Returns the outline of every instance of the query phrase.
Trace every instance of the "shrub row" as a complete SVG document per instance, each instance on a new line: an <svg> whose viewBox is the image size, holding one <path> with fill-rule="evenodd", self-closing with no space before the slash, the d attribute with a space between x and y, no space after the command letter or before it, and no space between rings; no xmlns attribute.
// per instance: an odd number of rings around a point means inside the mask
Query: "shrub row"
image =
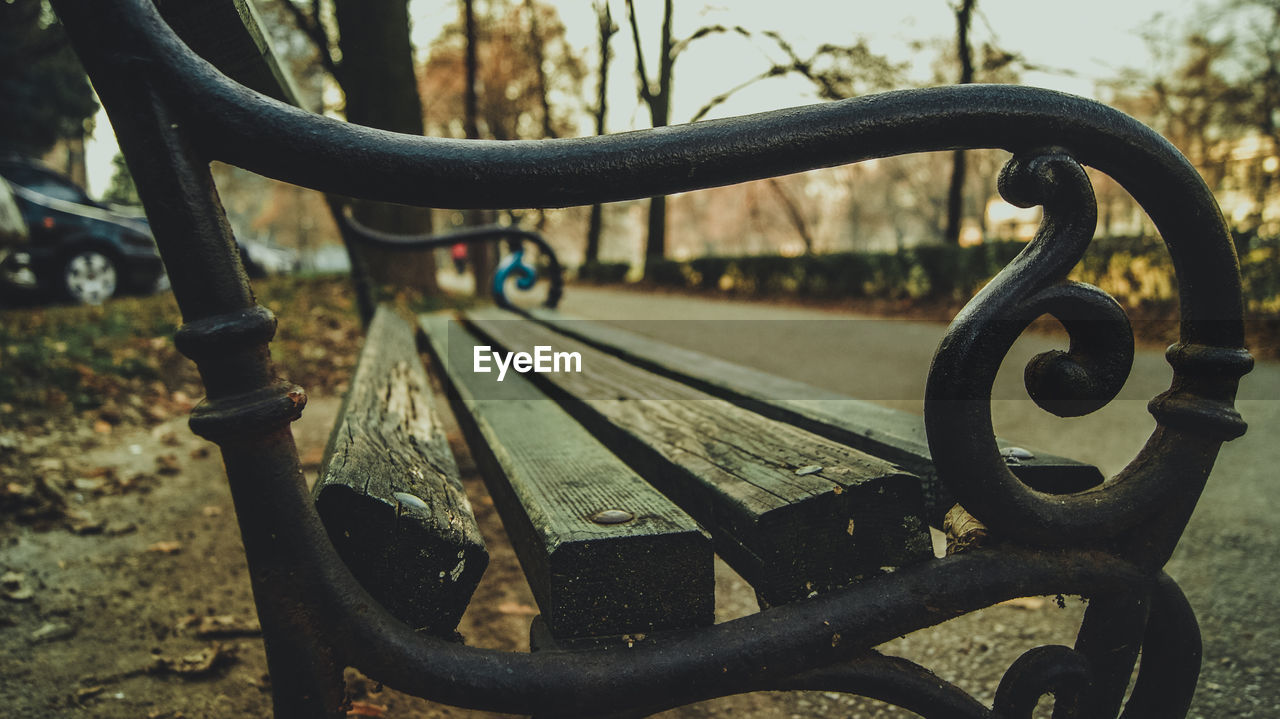
<svg viewBox="0 0 1280 719"><path fill-rule="evenodd" d="M848 252L791 257L773 256L710 256L684 261L666 259L648 261L644 281L660 286L762 296L783 295L830 298L861 297L892 299L967 299L1012 260L1026 245L1016 242L996 242L967 247L923 246L895 252ZM1070 277L1099 286L1128 306L1176 301L1177 285L1171 260L1161 240L1148 237L1120 237L1095 240ZM1251 313L1280 315L1280 237L1239 236L1235 239L1240 255L1245 303ZM578 277L596 282L614 283L624 281L630 267L622 263L596 264L580 268Z"/></svg>
<svg viewBox="0 0 1280 719"><path fill-rule="evenodd" d="M1023 248L1019 243L991 243L972 247L924 246L898 252L836 253L795 257L769 256L728 257L710 256L687 261L665 260L650 261L646 267L645 280L656 285L757 295L781 294L830 298L843 297L926 298L967 296L991 277Z"/></svg>

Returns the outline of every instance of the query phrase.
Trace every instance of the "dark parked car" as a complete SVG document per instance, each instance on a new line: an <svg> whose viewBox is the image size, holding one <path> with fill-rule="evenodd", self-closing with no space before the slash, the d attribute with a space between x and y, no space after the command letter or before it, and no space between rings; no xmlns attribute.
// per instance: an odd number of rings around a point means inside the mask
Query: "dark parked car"
<svg viewBox="0 0 1280 719"><path fill-rule="evenodd" d="M272 245L256 240L238 238L237 242L242 262L249 277L254 279L296 272L300 267L300 259L295 251Z"/></svg>
<svg viewBox="0 0 1280 719"><path fill-rule="evenodd" d="M9 255L25 248L28 240L28 231L11 189L6 181L0 178L0 266L2 266Z"/></svg>
<svg viewBox="0 0 1280 719"><path fill-rule="evenodd" d="M11 288L58 295L80 303L98 304L121 292L149 292L163 274L163 266L145 218L129 215L92 200L70 179L36 161L11 156L0 159L0 176L8 181L19 211L28 228L29 240L24 246L16 248L0 263L0 280Z"/></svg>

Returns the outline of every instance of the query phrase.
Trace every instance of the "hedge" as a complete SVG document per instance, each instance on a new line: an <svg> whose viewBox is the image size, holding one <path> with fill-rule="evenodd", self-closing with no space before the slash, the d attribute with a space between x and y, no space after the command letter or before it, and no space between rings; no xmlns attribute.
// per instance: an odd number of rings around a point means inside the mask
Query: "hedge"
<svg viewBox="0 0 1280 719"><path fill-rule="evenodd" d="M934 245L911 248L896 252L847 252L790 257L774 256L707 256L685 261L666 259L648 260L644 280L652 285L761 296L785 295L821 298L863 297L891 299L968 299L1016 256L1026 245L1018 242L994 242L965 247ZM1161 240L1150 237L1119 237L1094 240L1082 261L1073 270L1070 278L1099 286L1128 306L1175 302L1177 287L1171 261ZM1236 236L1235 240L1240 256L1245 303L1250 313L1280 315L1280 237ZM578 277L598 282L622 282L630 269L621 263L580 268Z"/></svg>

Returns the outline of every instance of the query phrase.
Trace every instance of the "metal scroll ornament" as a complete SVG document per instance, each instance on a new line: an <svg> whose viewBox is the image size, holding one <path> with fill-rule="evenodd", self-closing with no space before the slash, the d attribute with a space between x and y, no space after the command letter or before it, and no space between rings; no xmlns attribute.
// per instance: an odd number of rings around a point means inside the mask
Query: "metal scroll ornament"
<svg viewBox="0 0 1280 719"><path fill-rule="evenodd" d="M992 428L990 401L993 384L1001 363L1020 334L1036 319L1047 314L1056 318L1070 334L1070 350L1040 353L1025 367L1025 386L1036 404L1057 416L1072 417L1088 414L1110 402L1120 391L1131 369L1134 349L1132 329L1122 308L1111 296L1094 286L1065 279L1071 268L1081 259L1096 227L1096 203L1085 169L1063 150L1051 148L1015 156L1003 169L998 185L1003 198L1020 207L1043 205L1043 221L1035 237L1017 257L968 303L951 324L933 360L926 389L926 423L930 446L939 474L963 506L995 532L1035 544L1067 544L1106 534L1106 528L1088 508L1108 500L1106 488L1065 497L1038 492L1021 483L1006 466L999 453Z"/></svg>
<svg viewBox="0 0 1280 719"><path fill-rule="evenodd" d="M511 307L511 303L506 296L505 287L507 280L515 275L517 288L524 291L532 290L537 280L536 268L524 259L524 249L522 245L516 247L512 252L502 259L494 273L492 291L493 296L500 307Z"/></svg>

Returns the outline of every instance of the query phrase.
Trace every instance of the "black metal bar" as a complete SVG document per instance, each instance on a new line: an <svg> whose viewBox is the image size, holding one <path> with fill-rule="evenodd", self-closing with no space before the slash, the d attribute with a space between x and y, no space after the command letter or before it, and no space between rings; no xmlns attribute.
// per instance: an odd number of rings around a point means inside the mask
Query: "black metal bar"
<svg viewBox="0 0 1280 719"><path fill-rule="evenodd" d="M1081 719L1114 715L1082 713L1075 708L1075 700L1090 687L1093 676L1091 664L1083 655L1068 647L1057 645L1047 645L1034 648L1020 656L1005 674L997 689L994 706L997 719L1031 719L1040 698L1047 693L1055 696L1054 716L1063 719Z"/></svg>
<svg viewBox="0 0 1280 719"><path fill-rule="evenodd" d="M1091 101L1029 88L978 86L910 91L654 131L581 139L502 143L411 137L350 125L298 110L239 86L186 49L147 0L55 0L55 5L113 121L144 201L186 322L176 341L199 368L210 396L193 414L192 428L222 445L275 684L277 717L339 715L341 667L350 664L395 687L461 706L500 711L583 715L718 696L773 686L830 683L934 712L983 717L973 701L905 666L866 658L872 645L1017 595L1069 593L1096 598L1076 649L1030 652L1010 670L1005 706L1021 713L1036 690L1047 687L1067 694L1063 714L1083 701L1113 716L1131 667L1148 591L1152 597L1141 671L1125 717L1184 715L1192 690L1162 691L1165 682L1195 686L1200 636L1189 607L1173 581L1159 575L1202 489L1220 444L1245 431L1233 404L1239 378L1252 364L1242 347L1242 302L1234 246L1211 194L1189 163L1167 142L1129 117ZM296 184L355 197L459 209L561 206L647 197L910 152L996 146L1017 153L1001 189L1013 202L1045 205L1045 223L1038 238L959 315L935 359L926 396L930 449L941 478L1000 541L994 547L899 570L833 593L627 650L516 654L469 648L418 635L392 618L359 587L328 542L305 490L288 425L306 402L301 390L275 378L267 349L275 319L255 304L206 166L216 158ZM1029 392L1043 407L1060 414L1086 413L1109 401L1127 373L1133 345L1122 311L1099 290L1064 281L1091 236L1095 206L1081 164L1101 168L1132 193L1162 233L1178 273L1183 341L1169 351L1175 382L1150 404L1160 426L1132 464L1098 490L1048 497L1018 484L999 457L989 423L990 380L1011 343L1030 320L1046 312L1061 318L1072 336L1070 352L1042 355L1027 370ZM408 250L462 241L546 240L513 228L482 228L444 237L399 237L362 229L363 240ZM558 262L546 248L554 270L549 305L560 296ZM1118 622L1134 630L1113 641L1104 636Z"/></svg>
<svg viewBox="0 0 1280 719"><path fill-rule="evenodd" d="M258 487L301 487L302 474L288 424L299 416L307 398L300 388L276 378L267 347L277 324L268 310L256 305L230 229L217 197L207 162L190 141L190 130L173 112L169 103L133 73L132 59L113 48L92 23L92 8L81 3L57 1L55 5L107 111L141 196L184 319L174 342L196 363L208 394L192 415L192 430L221 444L246 546L270 545L289 530L267 525L276 508L261 504ZM312 717L335 713L341 698L341 668L333 645L318 633L294 631L306 613L305 594L284 590L293 585L292 553L267 550L247 552L254 597L266 641L277 717ZM287 500L298 507L310 507L303 494Z"/></svg>
<svg viewBox="0 0 1280 719"><path fill-rule="evenodd" d="M563 295L563 269L554 250L544 236L537 232L513 226L496 225L466 228L444 233L428 234L402 234L385 232L363 225L348 210L334 213L343 229L344 236L358 243L370 245L386 250L405 252L422 251L451 246L458 243L475 244L508 240L515 253L525 240L537 247L542 256L546 258L549 275L549 286L544 306L554 309ZM494 298L499 306L510 308L511 304L506 297L504 284L499 281L492 287ZM519 285L523 290L532 285L531 281Z"/></svg>
<svg viewBox="0 0 1280 719"><path fill-rule="evenodd" d="M362 253L355 249L360 240L355 229L346 220L348 209L346 204L341 199L326 193L325 198L331 214L338 228L351 268L351 278L356 301L357 311L361 320L362 327L367 330L373 319L376 309L373 286L368 267Z"/></svg>
<svg viewBox="0 0 1280 719"><path fill-rule="evenodd" d="M1114 716L1121 707L1143 640L1148 617L1149 599L1145 588L1092 597L1076 640L1074 651L1088 662L1092 674L1087 690L1076 692L1069 702L1060 701L1053 715L1055 719L1068 719L1098 716Z"/></svg>
<svg viewBox="0 0 1280 719"><path fill-rule="evenodd" d="M1099 594L1145 582L1143 574L1110 556L1094 553L1044 554L1008 550L972 553L898 571L842 591L695 631L671 636L653 647L639 646L623 652L606 649L578 652L504 653L449 644L415 635L393 621L362 592L352 591L340 562L308 563L329 575L304 584L322 593L311 597L311 605L322 609L323 626L338 637L352 664L388 685L448 704L495 711L591 715L630 705L643 706L659 695L680 703L770 686L771 677L784 677L844 659L897 636L1017 595L1066 593Z"/></svg>
<svg viewBox="0 0 1280 719"><path fill-rule="evenodd" d="M1191 705L1200 671L1202 647L1199 629L1193 610L1180 588L1168 575L1162 573L1153 588L1150 614L1143 643L1141 664L1130 698L1121 715L1122 719L1153 719L1185 716Z"/></svg>

